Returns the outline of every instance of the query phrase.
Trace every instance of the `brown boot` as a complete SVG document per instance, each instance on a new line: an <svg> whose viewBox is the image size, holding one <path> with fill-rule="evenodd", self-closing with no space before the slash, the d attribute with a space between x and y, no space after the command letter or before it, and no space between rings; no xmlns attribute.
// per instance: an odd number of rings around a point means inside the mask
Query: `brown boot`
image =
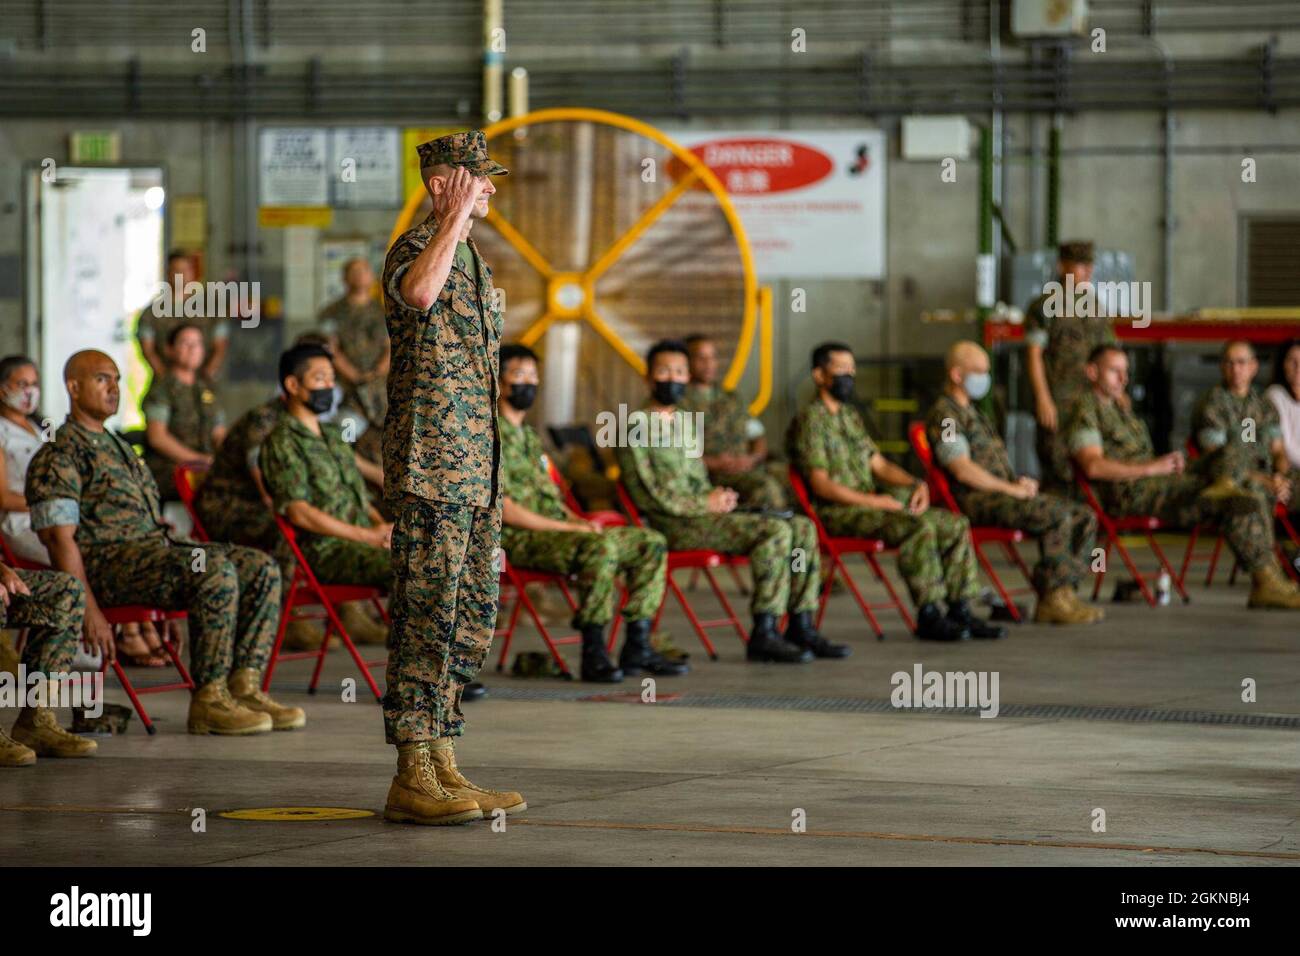
<svg viewBox="0 0 1300 956"><path fill-rule="evenodd" d="M398 745L398 772L390 786L383 816L389 821L431 825L451 825L482 819L483 813L476 800L450 795L437 780L430 754L431 742L422 741Z"/></svg>
<svg viewBox="0 0 1300 956"><path fill-rule="evenodd" d="M20 658L14 648L14 644L11 635L16 635L18 631L0 631L0 672L7 672L17 677Z"/></svg>
<svg viewBox="0 0 1300 956"><path fill-rule="evenodd" d="M1253 586L1248 599L1248 608L1289 609L1300 609L1300 591L1295 584L1286 578L1281 570L1273 561L1252 573Z"/></svg>
<svg viewBox="0 0 1300 956"><path fill-rule="evenodd" d="M362 645L385 645L388 638L388 628L371 618L365 611L363 602L354 601L341 604L338 609L340 619L355 644Z"/></svg>
<svg viewBox="0 0 1300 956"><path fill-rule="evenodd" d="M1044 623L1062 625L1072 625L1092 623L1095 619L1089 609L1079 604L1072 589L1068 587L1059 587L1040 597L1037 603L1034 619L1036 623Z"/></svg>
<svg viewBox="0 0 1300 956"><path fill-rule="evenodd" d="M434 741L431 747L431 757L438 781L451 796L475 800L486 818L499 808L509 815L527 810L527 805L520 793L512 791L498 791L481 788L468 781L459 771L456 763L452 738L446 737Z"/></svg>
<svg viewBox="0 0 1300 956"><path fill-rule="evenodd" d="M281 705L261 690L262 675L253 668L240 668L231 674L228 683L228 689L236 702L248 710L267 714L271 717L273 730L289 730L303 728L306 722L305 712L301 708Z"/></svg>
<svg viewBox="0 0 1300 956"><path fill-rule="evenodd" d="M1213 500L1235 496L1243 493L1241 488L1231 477L1220 477L1204 488L1199 493L1199 497Z"/></svg>
<svg viewBox="0 0 1300 956"><path fill-rule="evenodd" d="M31 749L38 757L75 758L92 756L97 750L97 742L69 733L59 726L52 710L45 707L24 707L13 727L12 736L13 740Z"/></svg>
<svg viewBox="0 0 1300 956"><path fill-rule="evenodd" d="M316 620L301 618L293 618L288 622L282 648L291 651L308 651L319 650L324 636L324 626Z"/></svg>
<svg viewBox="0 0 1300 956"><path fill-rule="evenodd" d="M28 766L35 763L37 758L35 751L25 745L14 740L5 733L3 729L0 729L0 767L15 767Z"/></svg>
<svg viewBox="0 0 1300 956"><path fill-rule="evenodd" d="M270 714L252 710L235 701L229 691L225 680L221 679L200 687L192 696L188 717L188 732L192 734L247 735L269 732L274 728Z"/></svg>
<svg viewBox="0 0 1300 956"><path fill-rule="evenodd" d="M1100 607L1083 601L1074 589L1070 587L1066 598L1077 611L1088 616L1088 623L1101 622L1105 617L1105 611Z"/></svg>

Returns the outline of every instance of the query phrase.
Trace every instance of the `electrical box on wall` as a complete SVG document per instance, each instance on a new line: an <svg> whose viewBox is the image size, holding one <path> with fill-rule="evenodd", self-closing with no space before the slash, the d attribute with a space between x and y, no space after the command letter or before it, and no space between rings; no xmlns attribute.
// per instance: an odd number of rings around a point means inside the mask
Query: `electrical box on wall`
<svg viewBox="0 0 1300 956"><path fill-rule="evenodd" d="M1012 0L1011 32L1015 37L1058 37L1084 34L1087 28L1088 0Z"/></svg>
<svg viewBox="0 0 1300 956"><path fill-rule="evenodd" d="M970 151L971 132L968 120L962 115L903 116L901 127L901 158L907 160L968 159Z"/></svg>

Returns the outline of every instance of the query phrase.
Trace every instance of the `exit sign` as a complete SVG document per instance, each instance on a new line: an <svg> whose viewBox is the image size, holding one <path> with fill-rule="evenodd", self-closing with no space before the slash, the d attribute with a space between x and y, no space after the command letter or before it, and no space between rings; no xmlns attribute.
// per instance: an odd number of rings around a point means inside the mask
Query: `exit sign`
<svg viewBox="0 0 1300 956"><path fill-rule="evenodd" d="M104 163L115 163L121 160L120 134L116 132L75 132L70 135L69 162Z"/></svg>

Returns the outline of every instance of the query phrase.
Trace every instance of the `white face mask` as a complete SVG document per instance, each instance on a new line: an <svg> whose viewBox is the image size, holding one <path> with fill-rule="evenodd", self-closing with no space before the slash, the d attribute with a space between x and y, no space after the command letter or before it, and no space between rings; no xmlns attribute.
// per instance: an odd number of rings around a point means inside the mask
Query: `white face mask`
<svg viewBox="0 0 1300 956"><path fill-rule="evenodd" d="M988 394L991 386L991 373L969 373L964 376L963 387L971 399L978 401Z"/></svg>
<svg viewBox="0 0 1300 956"><path fill-rule="evenodd" d="M4 394L4 402L11 408L25 415L30 415L35 412L39 404L40 391L39 386L18 389Z"/></svg>

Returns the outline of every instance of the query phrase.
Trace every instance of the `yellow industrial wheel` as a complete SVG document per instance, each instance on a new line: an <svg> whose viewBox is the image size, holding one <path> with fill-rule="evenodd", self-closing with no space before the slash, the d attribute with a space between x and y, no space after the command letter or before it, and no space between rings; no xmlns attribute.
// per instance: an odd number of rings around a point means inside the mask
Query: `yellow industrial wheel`
<svg viewBox="0 0 1300 956"><path fill-rule="evenodd" d="M546 382L576 397L563 408L572 421L591 422L597 412L642 399L643 351L655 340L704 332L715 338L727 370L723 384L730 389L740 381L758 329L762 331L759 393L750 407L759 412L770 394L770 297L758 287L747 237L723 185L695 155L658 130L633 118L598 109L544 109L486 127L490 155L510 170L510 175L496 178L489 216L472 233L505 296L505 337L546 351L563 341L567 361L548 364ZM427 195L420 189L409 196L389 243L430 211ZM572 323L560 339L547 332Z"/></svg>

